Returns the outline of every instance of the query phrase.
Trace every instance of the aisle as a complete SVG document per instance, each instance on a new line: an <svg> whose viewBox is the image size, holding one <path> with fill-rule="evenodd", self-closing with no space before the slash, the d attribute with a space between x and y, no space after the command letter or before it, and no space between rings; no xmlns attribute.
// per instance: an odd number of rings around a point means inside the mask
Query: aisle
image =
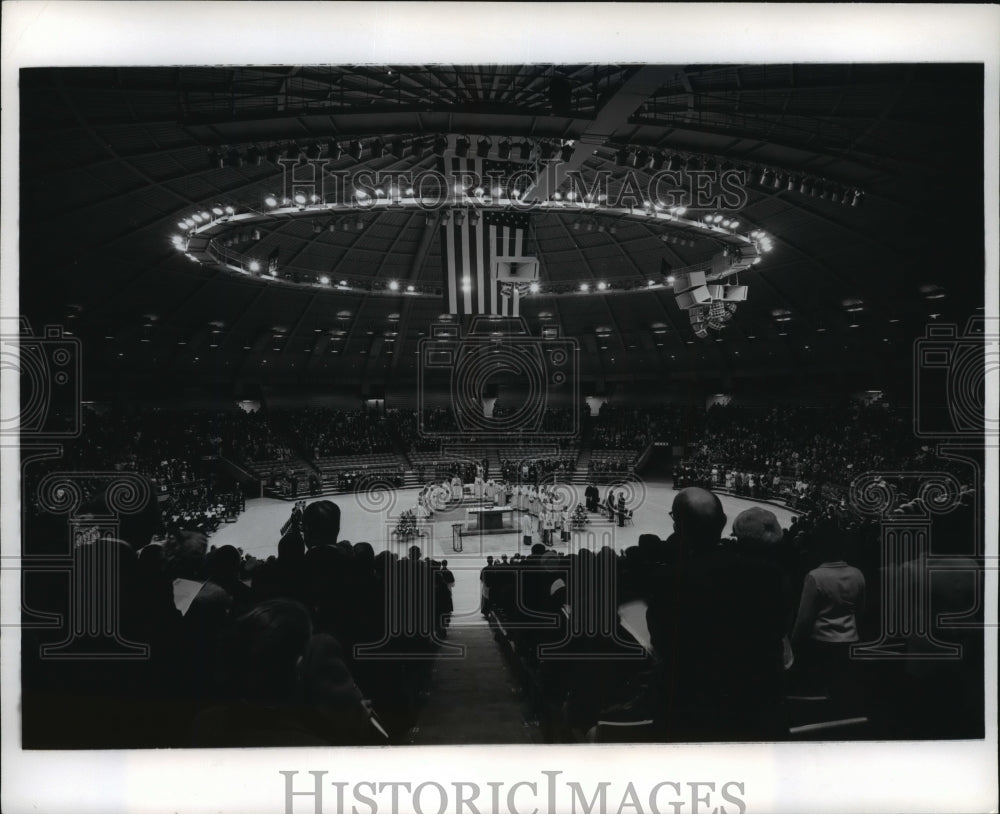
<svg viewBox="0 0 1000 814"><path fill-rule="evenodd" d="M448 642L466 647L463 658L437 658L432 671L429 700L419 714L418 724L411 737L413 745L476 744L525 744L542 742L540 728L525 722L526 708L519 699L512 670L504 658L488 627L461 628L450 628Z"/></svg>

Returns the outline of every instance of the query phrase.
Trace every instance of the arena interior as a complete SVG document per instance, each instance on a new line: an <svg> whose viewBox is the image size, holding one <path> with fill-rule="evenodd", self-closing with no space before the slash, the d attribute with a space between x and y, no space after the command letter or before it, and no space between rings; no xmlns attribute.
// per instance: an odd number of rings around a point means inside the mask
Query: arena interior
<svg viewBox="0 0 1000 814"><path fill-rule="evenodd" d="M953 739L983 738L984 377L988 329L984 294L983 67L976 64L385 65L22 69L20 76L20 264L22 589L22 747L30 749L149 747Z"/></svg>

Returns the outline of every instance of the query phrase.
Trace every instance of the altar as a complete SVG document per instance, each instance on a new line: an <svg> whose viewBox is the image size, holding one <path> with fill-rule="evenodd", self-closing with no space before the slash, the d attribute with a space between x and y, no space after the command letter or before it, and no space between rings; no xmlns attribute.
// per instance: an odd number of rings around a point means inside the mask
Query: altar
<svg viewBox="0 0 1000 814"><path fill-rule="evenodd" d="M465 533L503 533L516 531L513 520L513 508L508 506L480 506L467 509L467 521Z"/></svg>

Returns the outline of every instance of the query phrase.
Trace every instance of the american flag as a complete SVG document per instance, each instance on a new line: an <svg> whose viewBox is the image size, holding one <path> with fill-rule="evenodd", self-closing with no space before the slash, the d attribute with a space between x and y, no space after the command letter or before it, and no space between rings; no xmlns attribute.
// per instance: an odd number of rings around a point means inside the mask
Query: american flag
<svg viewBox="0 0 1000 814"><path fill-rule="evenodd" d="M525 253L528 219L527 214L514 212L479 212L470 206L463 214L461 223L457 222L460 210L456 210L441 227L442 262L444 278L444 294L449 313L460 315L488 314L492 315L519 316L519 293L511 286L501 286L496 279L494 261L496 257L507 256L522 257ZM460 172L478 173L485 187L490 181L483 174L489 164L500 164L478 159L456 159L452 160L453 178L457 179Z"/></svg>

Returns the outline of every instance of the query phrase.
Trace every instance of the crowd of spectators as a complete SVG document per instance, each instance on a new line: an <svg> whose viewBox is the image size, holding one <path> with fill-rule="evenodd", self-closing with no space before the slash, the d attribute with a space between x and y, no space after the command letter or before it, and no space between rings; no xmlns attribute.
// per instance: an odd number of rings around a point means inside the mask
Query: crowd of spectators
<svg viewBox="0 0 1000 814"><path fill-rule="evenodd" d="M297 505L280 533L276 528L274 554L253 560L231 545L210 548L203 533L178 529L162 543L152 541L159 511L154 496L115 539L98 536L73 552L80 573L114 560L113 578L100 584L81 583L76 596L67 594L65 581L50 571L26 583L25 608L63 618L63 628L23 627L24 748L87 748L372 745L403 742L426 693L434 654L447 638L454 578L444 562L427 560L416 547L402 555L339 539L340 511L330 500ZM118 648L119 659L45 658L43 649L73 645L71 608L94 603L112 615L101 619L105 638L80 640L81 653ZM117 603L95 597L96 590L116 595Z"/></svg>
<svg viewBox="0 0 1000 814"><path fill-rule="evenodd" d="M311 455L313 460L338 456L391 452L394 448L394 440L402 424L399 411L382 411L372 408L346 410L324 407L285 412L282 415L301 448Z"/></svg>
<svg viewBox="0 0 1000 814"><path fill-rule="evenodd" d="M501 473L504 480L513 483L538 483L549 476L553 476L558 480L565 480L575 471L576 461L576 455L552 455L538 457L513 459L501 458Z"/></svg>
<svg viewBox="0 0 1000 814"><path fill-rule="evenodd" d="M734 517L731 537L723 538L726 516L715 494L695 486L678 494L670 510L673 529L641 534L637 544L617 553L608 546L562 552L535 545L530 556L490 558L481 575L483 608L525 673L530 698L548 740L698 741L787 740L798 722L847 721L866 728L864 734L885 737L974 737L983 730L982 634L932 623L943 641L963 643L965 656L946 662L852 660L851 645L878 639L883 621L878 611L886 564L880 560L879 525L832 503L811 509L783 529L772 512L755 506ZM935 611L976 609L977 575L971 557L974 519L968 493L958 511L935 517L932 537L937 554L957 553L971 571L930 588ZM925 564L914 548L906 559L888 566L908 580L927 578L917 572ZM926 643L911 629L893 646L918 656ZM943 700L936 690L937 682L955 691ZM813 699L805 713L797 698Z"/></svg>

